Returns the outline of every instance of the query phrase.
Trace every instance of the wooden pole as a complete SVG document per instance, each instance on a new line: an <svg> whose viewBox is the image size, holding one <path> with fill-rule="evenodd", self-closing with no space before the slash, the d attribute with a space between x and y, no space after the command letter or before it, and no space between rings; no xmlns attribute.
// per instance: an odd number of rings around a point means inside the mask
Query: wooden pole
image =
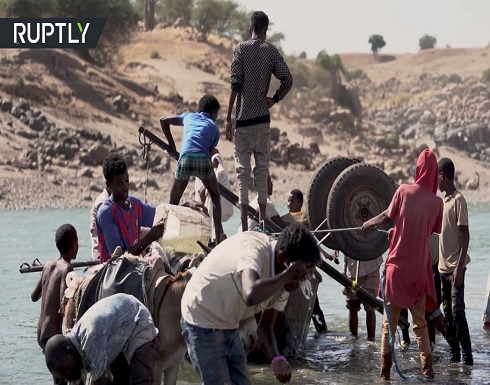
<svg viewBox="0 0 490 385"><path fill-rule="evenodd" d="M22 274L26 273L39 272L43 270L44 265L40 265L32 266L32 267L28 264L27 263L23 263L19 268L19 272ZM73 262L70 264L74 267L72 268L77 268L88 267L97 265L101 263L99 260L92 260L90 261L85 261Z"/></svg>
<svg viewBox="0 0 490 385"><path fill-rule="evenodd" d="M351 280L331 266L323 260L318 267L329 276L348 289L352 289L352 280ZM140 126L138 131L152 142L165 151L173 158L178 160L179 154L178 152L174 152L172 148L160 138L144 127ZM357 290L356 295L362 302L366 303L374 308L383 315L383 302L373 296L361 287ZM220 194L236 207L240 209L238 196L220 184ZM266 229L272 233L279 233L284 229L268 218L266 217L264 221ZM247 210L248 216L252 219L258 221L258 212L250 206L248 205ZM400 317L399 324L402 328L409 327L409 324L404 317Z"/></svg>

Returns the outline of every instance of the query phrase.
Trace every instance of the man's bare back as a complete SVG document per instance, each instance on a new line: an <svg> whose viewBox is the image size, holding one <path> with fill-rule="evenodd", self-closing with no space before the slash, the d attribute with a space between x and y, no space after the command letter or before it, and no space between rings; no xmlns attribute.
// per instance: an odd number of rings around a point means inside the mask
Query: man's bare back
<svg viewBox="0 0 490 385"><path fill-rule="evenodd" d="M51 336L62 333L62 322L63 316L62 301L64 292L66 288L66 277L69 272L74 270L72 265L61 257L60 258L46 262L39 281L31 296L32 300L35 301L42 299L41 310L38 323L37 336L38 342L43 350L47 341Z"/></svg>

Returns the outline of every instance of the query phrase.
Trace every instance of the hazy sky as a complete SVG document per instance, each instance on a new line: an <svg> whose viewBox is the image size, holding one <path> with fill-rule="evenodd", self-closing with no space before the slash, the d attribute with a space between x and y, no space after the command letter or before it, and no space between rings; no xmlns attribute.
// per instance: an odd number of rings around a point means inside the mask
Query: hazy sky
<svg viewBox="0 0 490 385"><path fill-rule="evenodd" d="M490 42L490 0L308 0L236 0L247 11L262 10L268 14L270 20L273 24L271 32L282 32L287 36L282 48L289 54L306 51L309 57L315 57L320 50L326 49L328 53L369 52L370 46L367 41L371 34L376 33L383 35L387 44L383 51L397 53L418 51L418 39L426 33L437 37L437 47L486 47Z"/></svg>

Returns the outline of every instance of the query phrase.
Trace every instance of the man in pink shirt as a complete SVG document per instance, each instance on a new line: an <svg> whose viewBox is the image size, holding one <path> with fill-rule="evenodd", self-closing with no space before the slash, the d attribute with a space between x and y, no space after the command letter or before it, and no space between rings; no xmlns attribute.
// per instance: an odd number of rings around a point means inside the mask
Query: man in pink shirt
<svg viewBox="0 0 490 385"><path fill-rule="evenodd" d="M438 167L436 157L430 150L424 150L419 156L416 167L415 183L410 185L406 184L401 185L396 192L387 210L363 224L363 230L368 231L390 220L394 220L394 227L390 243L390 248L385 267L385 299L391 319L391 327L394 332L399 319L401 309L406 308L410 310L413 320L413 328L419 349L423 375L428 378L434 378L432 355L425 313L433 311L437 305L429 248L429 237L433 232L440 233L442 224L443 204L442 199L436 196L438 185ZM381 353L381 378L389 380L392 363L392 355L389 343L389 333L387 316L385 311L383 329Z"/></svg>

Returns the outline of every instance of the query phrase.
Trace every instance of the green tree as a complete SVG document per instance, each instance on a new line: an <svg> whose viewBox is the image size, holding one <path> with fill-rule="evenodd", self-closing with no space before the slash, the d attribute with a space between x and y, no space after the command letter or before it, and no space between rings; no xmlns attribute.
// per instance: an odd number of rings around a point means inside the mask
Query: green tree
<svg viewBox="0 0 490 385"><path fill-rule="evenodd" d="M218 35L223 36L229 36L233 25L233 18L236 13L238 8L238 4L232 1L222 0L216 2L216 8L215 12L218 14L217 21L215 28Z"/></svg>
<svg viewBox="0 0 490 385"><path fill-rule="evenodd" d="M237 28L242 28L245 21L244 13L240 13L238 10L238 4L232 1L222 0L197 0L196 6L194 7L192 17L192 23L196 29L200 32L203 40L206 41L209 34L214 31L221 36L226 36L233 39L237 34L241 34L241 31Z"/></svg>
<svg viewBox="0 0 490 385"><path fill-rule="evenodd" d="M275 46L283 55L284 53L282 50L281 44L282 42L286 37L282 32L276 32L271 35L267 37L267 41L271 44Z"/></svg>
<svg viewBox="0 0 490 385"><path fill-rule="evenodd" d="M340 75L345 73L346 71L344 67L341 59L338 54L330 55L324 50L323 50L318 53L316 60L316 65L324 69L334 75L340 80Z"/></svg>
<svg viewBox="0 0 490 385"><path fill-rule="evenodd" d="M93 60L91 52L102 59L108 59L112 54L116 52L119 45L127 41L137 22L137 16L136 9L131 0L17 0L2 0L3 10L7 16L24 17L71 17L75 18L92 17L107 17L107 21L97 49L93 51L83 50L78 51L80 55L87 60Z"/></svg>
<svg viewBox="0 0 490 385"><path fill-rule="evenodd" d="M202 39L206 42L208 36L216 26L220 18L219 14L221 7L221 0L198 0L192 14L192 23L201 35Z"/></svg>
<svg viewBox="0 0 490 385"><path fill-rule="evenodd" d="M368 41L369 44L371 44L371 48L374 57L377 57L379 49L385 47L386 43L384 40L383 36L378 34L375 34L371 35Z"/></svg>
<svg viewBox="0 0 490 385"><path fill-rule="evenodd" d="M52 16L56 7L56 4L54 0L2 0L0 3L0 10L3 15L10 17L45 17Z"/></svg>
<svg viewBox="0 0 490 385"><path fill-rule="evenodd" d="M108 17L107 22L102 35L101 42L104 47L112 46L116 47L122 43L127 42L128 38L136 25L137 21L137 15L132 3L128 0L55 0L57 4L57 16L66 17Z"/></svg>
<svg viewBox="0 0 490 385"><path fill-rule="evenodd" d="M419 44L420 50L432 49L435 48L435 47L437 40L435 37L427 34L425 35L419 39Z"/></svg>
<svg viewBox="0 0 490 385"><path fill-rule="evenodd" d="M298 56L299 59L307 59L307 53L304 51L302 51Z"/></svg>
<svg viewBox="0 0 490 385"><path fill-rule="evenodd" d="M244 41L250 39L250 34L249 30L250 26L251 12L247 12L242 10L236 10L233 15L232 21L231 22L229 38L232 39L236 39L240 41Z"/></svg>
<svg viewBox="0 0 490 385"><path fill-rule="evenodd" d="M156 5L156 14L158 19L164 22L168 23L172 23L179 18L182 18L185 24L190 24L192 16L192 12L194 5L194 0L160 0Z"/></svg>

